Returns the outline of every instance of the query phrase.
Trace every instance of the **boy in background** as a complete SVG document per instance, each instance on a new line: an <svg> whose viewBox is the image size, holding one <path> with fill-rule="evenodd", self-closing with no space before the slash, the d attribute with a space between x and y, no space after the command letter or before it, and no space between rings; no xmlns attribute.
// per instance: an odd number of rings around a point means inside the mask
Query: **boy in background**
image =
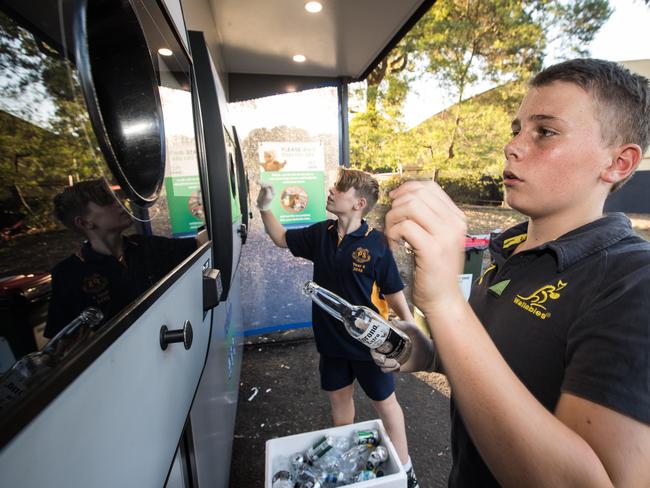
<svg viewBox="0 0 650 488"><path fill-rule="evenodd" d="M324 221L302 229L286 230L269 209L274 193L272 186L263 184L257 201L266 232L278 247L288 248L294 256L308 259L314 263L314 282L332 291L353 304L367 306L387 317L390 306L402 320L414 321L402 290L404 286L384 235L380 231L370 228L363 217L371 211L378 199L379 185L372 176L362 171L341 169L335 185L329 190L326 207L337 219ZM320 354L319 366L322 389L328 392L334 425L339 426L353 423L355 414L353 395L353 381L357 380L380 416L393 442L408 475L408 488L418 488L408 451L403 412L396 398L393 375L383 372L372 360L369 349L351 337L341 323L313 303L312 308L312 322L317 349Z"/></svg>

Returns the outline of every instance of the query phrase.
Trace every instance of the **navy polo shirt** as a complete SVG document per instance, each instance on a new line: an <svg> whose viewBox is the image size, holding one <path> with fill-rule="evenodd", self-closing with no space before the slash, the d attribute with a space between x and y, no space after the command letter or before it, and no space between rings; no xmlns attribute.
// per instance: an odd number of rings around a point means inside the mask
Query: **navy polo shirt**
<svg viewBox="0 0 650 488"><path fill-rule="evenodd" d="M55 266L52 272L52 296L50 302L47 322L44 333L45 337L51 338L89 306L98 307L104 314L104 321L110 319L162 278L196 249L196 241L192 239L173 239L157 236L132 235L124 238L124 256L122 260L94 251L88 242L84 243L78 253L70 256Z"/></svg>
<svg viewBox="0 0 650 488"><path fill-rule="evenodd" d="M506 231L490 243L492 262L473 287L469 302L508 365L540 403L553 413L561 392L571 393L648 424L650 418L650 243L635 235L628 219L622 214L610 214L536 248L512 255L518 244L526 240L527 223L520 224ZM454 461L448 485L456 487L486 487L498 485L473 444L452 400L452 450Z"/></svg>
<svg viewBox="0 0 650 488"><path fill-rule="evenodd" d="M344 236L339 244L336 220L327 220L305 228L286 231L287 246L294 256L305 258L314 262L314 281L355 305L364 305L378 312L382 305L376 299L385 294L391 294L401 291L404 287L396 264L385 237L381 232L370 228L364 220L358 230ZM372 360L368 348L350 336L342 323L313 303L312 308L312 320L317 349L321 354L355 360Z"/></svg>

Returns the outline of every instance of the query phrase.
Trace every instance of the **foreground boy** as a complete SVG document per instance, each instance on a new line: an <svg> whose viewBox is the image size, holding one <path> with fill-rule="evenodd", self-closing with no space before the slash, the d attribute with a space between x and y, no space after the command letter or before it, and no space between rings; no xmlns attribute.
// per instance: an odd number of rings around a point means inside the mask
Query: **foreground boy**
<svg viewBox="0 0 650 488"><path fill-rule="evenodd" d="M462 243L467 229L463 215L435 183L408 183L391 193L393 205L385 220L388 238L406 241L415 250L416 270L413 298L426 317L434 343L408 323L405 327L417 352L402 370L443 369L452 386L452 439L454 462L448 485L456 487L510 486L515 487L650 487L650 244L635 235L627 218L621 214L603 215L604 202L609 194L633 174L650 140L650 100L648 80L610 62L585 59L557 64L536 75L512 125L513 137L505 148L505 201L530 219L506 231L491 242L492 263L473 287L468 305L455 281L462 268ZM393 361L376 355L387 371L398 369Z"/></svg>
<svg viewBox="0 0 650 488"><path fill-rule="evenodd" d="M329 191L326 209L337 216L338 220L328 220L305 228L286 231L269 209L273 196L273 188L263 184L257 201L266 231L277 246L289 249L294 256L305 258L314 262L314 281L354 304L367 306L377 311L387 311L386 302L403 320L414 321L402 291L404 287L392 254L382 233L369 227L363 218L376 204L379 189L377 181L364 171L340 169L336 184ZM341 323L313 304L312 320L317 349L320 354L321 387L329 394L334 426L354 423L353 383L356 378L383 421L409 476L408 488L418 487L408 452L403 413L394 393L394 380L392 374L383 373L373 362L368 349L350 336Z"/></svg>

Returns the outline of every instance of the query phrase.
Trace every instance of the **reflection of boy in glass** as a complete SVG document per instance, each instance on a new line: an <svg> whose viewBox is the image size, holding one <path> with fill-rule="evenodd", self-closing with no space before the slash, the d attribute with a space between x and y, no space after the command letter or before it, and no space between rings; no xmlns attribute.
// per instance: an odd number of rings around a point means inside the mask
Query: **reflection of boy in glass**
<svg viewBox="0 0 650 488"><path fill-rule="evenodd" d="M124 236L123 232L131 226L132 219L108 188L103 179L80 182L66 189L54 197L54 214L65 226L84 235L88 239L77 252L56 265L52 272L52 295L44 336L51 338L88 306L95 306L102 310L107 321L160 279L196 249L198 243L192 239L170 239L165 237L136 235Z"/></svg>

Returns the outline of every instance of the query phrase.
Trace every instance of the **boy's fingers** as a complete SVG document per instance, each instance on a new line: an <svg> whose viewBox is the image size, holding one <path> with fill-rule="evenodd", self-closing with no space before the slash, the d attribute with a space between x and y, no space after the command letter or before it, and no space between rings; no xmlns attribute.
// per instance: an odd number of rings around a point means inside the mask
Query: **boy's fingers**
<svg viewBox="0 0 650 488"><path fill-rule="evenodd" d="M395 208L405 205L411 206L417 212L421 207L426 206L441 216L458 217L465 219L463 212L459 209L445 192L434 182L429 185L422 185L414 188L410 191L397 193L392 199L391 206Z"/></svg>
<svg viewBox="0 0 650 488"><path fill-rule="evenodd" d="M431 235L419 225L417 223L410 220L403 220L391 225L390 228L386 226L385 232L388 239L394 242L408 242L411 251L417 255L421 250L426 249L430 241Z"/></svg>
<svg viewBox="0 0 650 488"><path fill-rule="evenodd" d="M398 198L399 196L415 191L420 188L424 187L424 182L416 181L407 181L395 189L389 192L389 197L392 199Z"/></svg>
<svg viewBox="0 0 650 488"><path fill-rule="evenodd" d="M381 369L383 373L395 372L399 371L400 365L396 360L388 358L384 355L371 350L371 355L374 361Z"/></svg>
<svg viewBox="0 0 650 488"><path fill-rule="evenodd" d="M393 206L389 212L385 215L385 228L386 234L395 225L406 220L410 220L416 223L425 231L431 234L434 234L435 225L440 219L436 212L427 205L424 205L413 199L409 199L402 202L397 206Z"/></svg>

